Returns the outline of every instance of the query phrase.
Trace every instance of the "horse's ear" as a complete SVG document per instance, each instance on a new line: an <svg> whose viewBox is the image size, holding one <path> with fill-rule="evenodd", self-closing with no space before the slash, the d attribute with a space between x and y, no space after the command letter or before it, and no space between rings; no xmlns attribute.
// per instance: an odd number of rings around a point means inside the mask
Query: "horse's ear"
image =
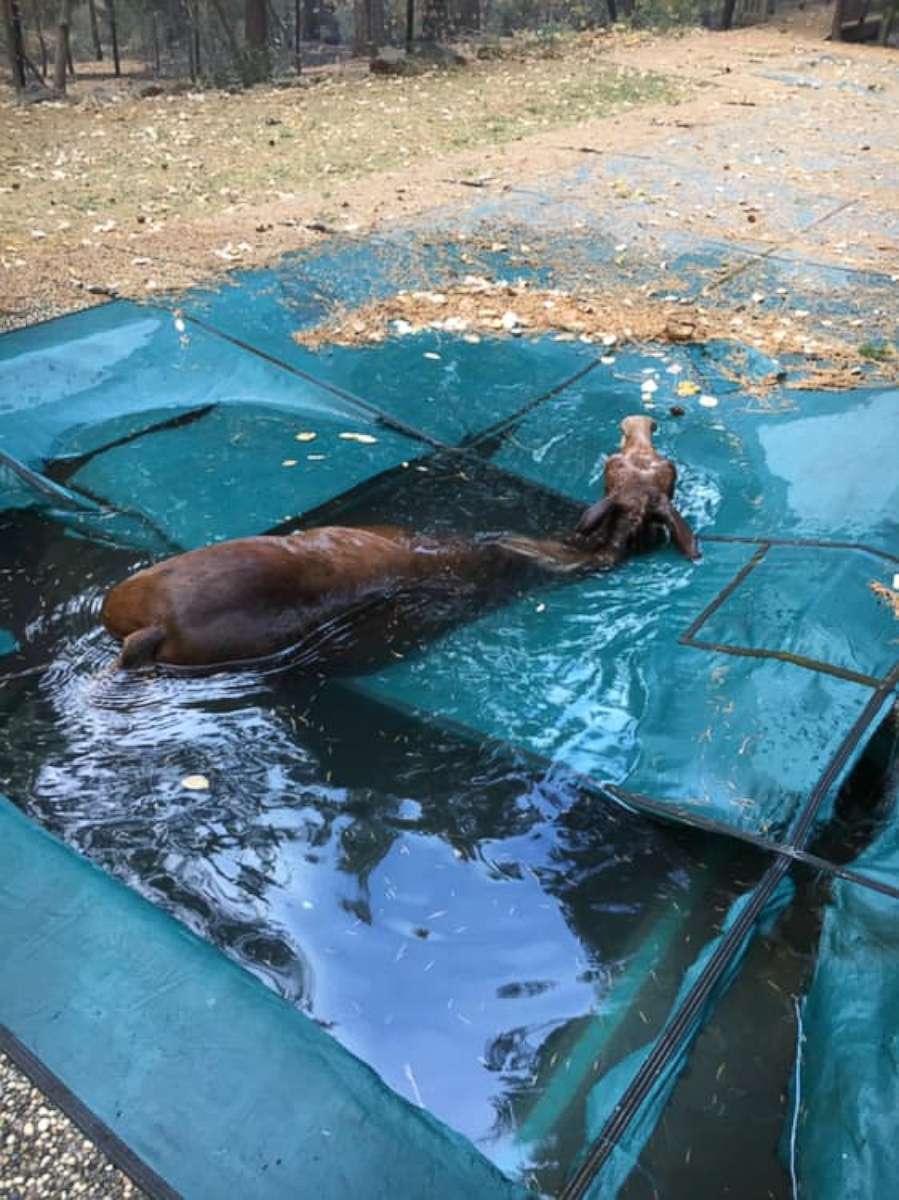
<svg viewBox="0 0 899 1200"><path fill-rule="evenodd" d="M659 515L668 529L671 535L672 542L683 555L694 561L700 558L701 554L695 534L670 500L663 498L657 509Z"/></svg>
<svg viewBox="0 0 899 1200"><path fill-rule="evenodd" d="M590 536L596 534L600 529L603 523L607 520L619 509L620 505L616 499L608 496L595 503L585 510L581 516L575 531L582 536Z"/></svg>

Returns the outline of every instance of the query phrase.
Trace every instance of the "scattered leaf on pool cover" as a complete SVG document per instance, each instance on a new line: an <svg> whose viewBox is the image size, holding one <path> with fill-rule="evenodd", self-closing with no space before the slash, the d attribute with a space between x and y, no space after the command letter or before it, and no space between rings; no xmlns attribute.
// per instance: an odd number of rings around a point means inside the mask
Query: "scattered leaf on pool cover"
<svg viewBox="0 0 899 1200"><path fill-rule="evenodd" d="M201 774L195 774L186 776L181 780L181 784L185 789L195 791L203 791L209 789L210 783L207 777Z"/></svg>
<svg viewBox="0 0 899 1200"><path fill-rule="evenodd" d="M877 581L873 581L868 585L873 594L891 608L895 616L899 619L899 591L893 589ZM894 583L899 584L899 576L894 576Z"/></svg>

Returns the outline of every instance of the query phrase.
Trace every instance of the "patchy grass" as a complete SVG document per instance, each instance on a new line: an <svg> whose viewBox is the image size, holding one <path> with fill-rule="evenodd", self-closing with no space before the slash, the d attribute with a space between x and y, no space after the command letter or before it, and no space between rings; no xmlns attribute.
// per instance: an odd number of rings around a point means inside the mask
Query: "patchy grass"
<svg viewBox="0 0 899 1200"><path fill-rule="evenodd" d="M860 357L877 362L886 362L893 358L896 352L893 346L887 342L869 342L862 343L858 348L858 353Z"/></svg>
<svg viewBox="0 0 899 1200"><path fill-rule="evenodd" d="M591 38L568 47L564 62L527 55L409 78L389 78L337 73L313 87L286 89L258 88L244 93L202 92L140 100L127 87L74 105L48 104L18 110L9 102L0 109L0 195L4 216L0 255L27 254L30 248L86 244L114 232L209 217L236 204L263 203L317 187L324 202L329 198L329 183L407 167L465 148L499 144L636 105L681 96L684 86L660 75L621 68L604 59L604 42Z"/></svg>

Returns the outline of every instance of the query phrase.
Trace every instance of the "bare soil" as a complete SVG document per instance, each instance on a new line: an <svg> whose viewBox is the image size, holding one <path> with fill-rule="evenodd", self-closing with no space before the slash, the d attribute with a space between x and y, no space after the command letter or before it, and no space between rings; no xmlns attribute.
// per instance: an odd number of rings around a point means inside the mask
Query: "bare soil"
<svg viewBox="0 0 899 1200"><path fill-rule="evenodd" d="M518 44L500 61L473 61L463 70L396 79L370 76L359 63L319 73L317 83L239 93L199 92L140 99L133 81L76 83L73 102L16 107L8 91L0 98L0 318L9 324L102 301L104 291L139 298L222 276L236 266L261 266L336 233L363 237L438 210L464 216L473 205L511 190L551 188L588 160L595 170L568 191L582 208L607 217L620 212L652 231L681 230L741 245L899 277L899 144L894 117L899 107L899 56L886 48L828 44L829 8L817 7L780 22L722 35L701 30L658 36L613 31L577 36L552 48ZM652 186L636 186L604 166L615 155L642 161L659 174ZM664 306L649 302L653 330L668 324ZM699 313L697 330L711 320Z"/></svg>

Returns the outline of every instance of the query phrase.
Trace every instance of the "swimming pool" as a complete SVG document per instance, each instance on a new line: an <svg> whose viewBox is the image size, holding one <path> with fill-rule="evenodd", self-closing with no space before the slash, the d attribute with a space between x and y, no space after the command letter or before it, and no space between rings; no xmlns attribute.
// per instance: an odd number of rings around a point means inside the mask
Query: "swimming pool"
<svg viewBox="0 0 899 1200"><path fill-rule="evenodd" d="M735 392L702 349L646 347L599 357L583 344L493 340L475 346L443 333L319 358L271 360L271 347L240 345L207 314L197 327L164 310L119 303L1 339L4 392L0 448L65 492L36 494L19 474L4 472L3 552L0 789L31 818L228 955L376 1071L392 1090L469 1140L511 1180L543 1195L645 1194L719 1180L741 1195L740 1161L753 1161L752 1194L790 1195L799 1150L784 1151L800 1011L790 998L811 987L823 1029L834 1013L823 1001L819 938L836 920L827 885L837 871L856 871L842 892L895 906L896 873L852 860L863 845L878 846L897 737L887 715L896 682L895 622L867 587L894 574L896 484L867 470L858 449L873 439L895 459L897 393L871 387L848 393L782 392L763 403ZM99 602L112 584L153 558L227 537L330 523L398 522L429 532L564 531L596 494L620 418L645 406L649 378L661 447L680 466L679 503L704 542L698 568L665 549L571 586L530 591L367 674L324 680L289 671L189 679L113 673L114 645L98 625ZM674 419L666 410L686 377L719 402ZM800 1144L813 1177L814 1130ZM820 856L796 873L790 863L811 851ZM676 1082L692 1043L691 1071Z"/></svg>

